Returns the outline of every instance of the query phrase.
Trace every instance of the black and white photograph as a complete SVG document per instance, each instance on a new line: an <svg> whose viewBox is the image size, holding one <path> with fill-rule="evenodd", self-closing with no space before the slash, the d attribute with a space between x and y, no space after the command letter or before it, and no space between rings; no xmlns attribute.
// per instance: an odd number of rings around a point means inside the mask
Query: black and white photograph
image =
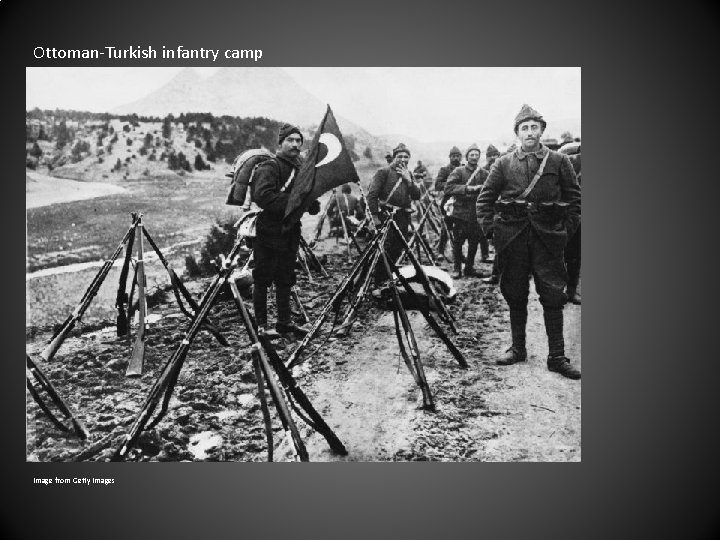
<svg viewBox="0 0 720 540"><path fill-rule="evenodd" d="M31 462L581 462L581 185L581 67L26 67L26 461Z"/></svg>

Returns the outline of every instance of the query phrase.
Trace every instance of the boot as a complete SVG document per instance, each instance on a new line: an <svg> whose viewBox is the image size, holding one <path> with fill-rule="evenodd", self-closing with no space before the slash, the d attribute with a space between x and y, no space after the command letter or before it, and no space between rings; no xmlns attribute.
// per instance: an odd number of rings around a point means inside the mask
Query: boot
<svg viewBox="0 0 720 540"><path fill-rule="evenodd" d="M483 273L476 271L473 267L467 268L467 266L464 273L465 277L484 278L488 275Z"/></svg>
<svg viewBox="0 0 720 540"><path fill-rule="evenodd" d="M293 334L296 336L305 336L309 331L309 327L305 326L299 326L292 322L290 305L291 295L291 287L286 285L278 285L276 288L276 302L278 313L278 319L275 328L279 334Z"/></svg>
<svg viewBox="0 0 720 540"><path fill-rule="evenodd" d="M308 334L311 328L307 325L298 325L292 322L288 323L282 323L278 322L275 328L279 334L292 334L297 337L302 337Z"/></svg>
<svg viewBox="0 0 720 540"><path fill-rule="evenodd" d="M273 329L268 327L267 322L267 286L256 283L253 286L253 303L256 321L258 329L257 333L258 337L265 338L270 340L279 338L281 336Z"/></svg>
<svg viewBox="0 0 720 540"><path fill-rule="evenodd" d="M263 338L271 340L277 339L281 336L276 330L266 325L258 326L258 330L257 334L259 338Z"/></svg>
<svg viewBox="0 0 720 540"><path fill-rule="evenodd" d="M267 286L256 282L253 285L253 306L255 318L258 328L267 326Z"/></svg>
<svg viewBox="0 0 720 540"><path fill-rule="evenodd" d="M548 369L551 371L556 372L570 379L577 380L581 378L581 372L571 365L569 359L564 356L559 356L557 357L548 357L547 362Z"/></svg>
<svg viewBox="0 0 720 540"><path fill-rule="evenodd" d="M521 351L512 346L507 349L504 355L499 359L496 362L497 365L511 365L513 364L527 361L527 356L526 351Z"/></svg>
<svg viewBox="0 0 720 540"><path fill-rule="evenodd" d="M548 343L549 357L564 357L565 353L564 346L563 323L563 311L559 308L544 308L543 313Z"/></svg>
<svg viewBox="0 0 720 540"><path fill-rule="evenodd" d="M562 309L556 308L544 308L543 312L548 342L549 353L547 363L548 369L571 379L580 379L580 372L571 365L569 359L565 357L563 329L563 313Z"/></svg>
<svg viewBox="0 0 720 540"><path fill-rule="evenodd" d="M457 261L457 257L454 263L454 270L453 279L460 279L463 277L462 268L461 264Z"/></svg>
<svg viewBox="0 0 720 540"><path fill-rule="evenodd" d="M291 324L291 310L290 306L291 298L291 287L288 285L276 285L275 291L277 312L277 322L276 327L283 325L287 326Z"/></svg>
<svg viewBox="0 0 720 540"><path fill-rule="evenodd" d="M527 359L525 333L527 318L527 307L520 309L511 309L510 314L512 345L501 358L496 361L497 365L509 365L520 362L525 362Z"/></svg>

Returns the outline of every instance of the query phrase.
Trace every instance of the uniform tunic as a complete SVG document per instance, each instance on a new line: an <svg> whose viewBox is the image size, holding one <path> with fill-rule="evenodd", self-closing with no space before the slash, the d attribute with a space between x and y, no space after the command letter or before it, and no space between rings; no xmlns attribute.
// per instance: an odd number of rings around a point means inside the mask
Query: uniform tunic
<svg viewBox="0 0 720 540"><path fill-rule="evenodd" d="M283 189L293 171L296 176L300 163L280 156L263 162L256 170L252 185L253 199L262 210L257 219L256 236L253 243L255 262L253 277L256 283L267 285L273 282L279 285L293 286L296 280L294 268L299 246L301 225L299 221L288 233L282 235L282 222L288 201L292 183Z"/></svg>
<svg viewBox="0 0 720 540"><path fill-rule="evenodd" d="M499 158L494 164L477 200L477 217L485 233L491 232L494 237L501 283L501 291L511 309L524 309L527 304L529 289L529 275L533 276L541 304L549 308L561 308L566 302L565 292L566 276L563 253L568 237L579 227L581 192L575 173L568 157L541 145L539 151L526 153L518 149ZM510 201L518 197L530 184L546 152L550 152L543 174L526 199L530 204L528 208L513 213L506 211L496 211L496 200ZM561 202L568 203L565 211L543 203Z"/></svg>
<svg viewBox="0 0 720 540"><path fill-rule="evenodd" d="M403 182L393 166L389 165L378 170L374 176L367 197L368 209L373 216L385 218L389 213L380 208L381 201L403 209L395 213L395 221L403 235L408 238L410 219L410 212L412 200L419 200L421 195L419 187L412 182ZM384 249L389 259L396 261L403 249L402 240L397 237L396 231L392 230L388 235ZM388 277L383 264L377 264L375 276L376 284ZM399 185L395 188L400 179Z"/></svg>
<svg viewBox="0 0 720 540"><path fill-rule="evenodd" d="M488 242L481 230L476 218L476 202L479 192L468 191L468 186L482 186L489 173L480 168L468 185L469 178L475 173L476 169L466 165L455 168L449 176L445 185L445 196L454 198L452 213L449 217L453 220L453 229L454 233L453 252L456 270L460 268L462 247L466 240L468 244L466 271L473 268L478 245L480 243L483 258L487 258L489 254Z"/></svg>

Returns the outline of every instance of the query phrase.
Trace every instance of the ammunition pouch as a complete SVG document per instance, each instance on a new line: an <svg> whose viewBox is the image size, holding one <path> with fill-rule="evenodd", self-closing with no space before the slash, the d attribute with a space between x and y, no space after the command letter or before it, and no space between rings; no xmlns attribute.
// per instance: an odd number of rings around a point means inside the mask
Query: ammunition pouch
<svg viewBox="0 0 720 540"><path fill-rule="evenodd" d="M549 224L558 224L563 223L567 216L569 203L560 201L533 203L522 200L511 200L507 201L499 200L495 203L494 210L503 219L516 219L525 217L531 214L541 222Z"/></svg>
<svg viewBox="0 0 720 540"><path fill-rule="evenodd" d="M527 201L521 200L497 200L494 206L495 213L504 219L515 219L524 217L528 215L531 205Z"/></svg>
<svg viewBox="0 0 720 540"><path fill-rule="evenodd" d="M569 205L569 203L558 201L554 201L552 202L542 202L536 205L536 209L538 217L541 222L553 225L558 225L563 223L567 216Z"/></svg>

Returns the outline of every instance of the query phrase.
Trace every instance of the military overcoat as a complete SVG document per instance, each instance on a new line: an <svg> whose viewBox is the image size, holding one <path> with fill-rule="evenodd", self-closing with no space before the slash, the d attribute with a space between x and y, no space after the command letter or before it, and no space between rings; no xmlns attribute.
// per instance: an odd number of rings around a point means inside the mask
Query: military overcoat
<svg viewBox="0 0 720 540"><path fill-rule="evenodd" d="M495 249L502 252L526 227L532 227L540 240L550 252L561 255L569 237L580 223L581 190L568 156L541 146L537 152L527 154L520 149L502 156L494 164L476 201L477 218L485 234L493 233ZM525 200L530 204L526 211L514 213L496 211L499 206L495 201L510 201L519 197L532 181L544 156L549 152L549 156L541 177ZM546 203L554 202L567 203L563 209Z"/></svg>

